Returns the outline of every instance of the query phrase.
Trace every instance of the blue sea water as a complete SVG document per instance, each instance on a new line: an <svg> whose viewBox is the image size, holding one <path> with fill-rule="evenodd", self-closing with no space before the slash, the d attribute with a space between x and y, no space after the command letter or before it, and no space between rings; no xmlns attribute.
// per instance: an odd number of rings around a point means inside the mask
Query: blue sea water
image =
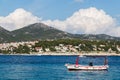
<svg viewBox="0 0 120 80"><path fill-rule="evenodd" d="M77 56L29 56L5 55L0 55L0 80L120 80L120 57L116 56L110 56L108 57L109 63L109 67L108 71L68 71L66 67L64 65L67 63L75 63L75 60ZM95 60L96 64L101 63L102 59L98 60ZM80 59L80 63L86 63L85 60ZM86 61L92 60L93 61L92 59L87 59Z"/></svg>

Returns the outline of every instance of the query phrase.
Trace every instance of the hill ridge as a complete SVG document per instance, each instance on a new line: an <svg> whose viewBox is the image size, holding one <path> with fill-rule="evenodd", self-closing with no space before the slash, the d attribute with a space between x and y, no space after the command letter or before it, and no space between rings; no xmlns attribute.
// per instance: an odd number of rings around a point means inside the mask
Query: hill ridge
<svg viewBox="0 0 120 80"><path fill-rule="evenodd" d="M33 40L46 39L59 39L74 38L80 39L95 40L120 40L120 37L116 37L105 34L74 34L68 33L64 31L59 30L55 28L42 23L33 23L35 24L31 24L22 28L12 31L9 31L0 26L0 42L8 42L17 41L15 42L22 41L29 41Z"/></svg>

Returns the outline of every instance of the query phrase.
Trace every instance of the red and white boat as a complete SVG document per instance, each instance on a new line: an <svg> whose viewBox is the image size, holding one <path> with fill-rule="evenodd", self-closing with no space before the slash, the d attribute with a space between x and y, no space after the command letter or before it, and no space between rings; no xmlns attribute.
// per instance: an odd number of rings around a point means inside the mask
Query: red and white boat
<svg viewBox="0 0 120 80"><path fill-rule="evenodd" d="M98 71L107 70L109 68L108 63L108 61L106 57L105 58L104 65L93 65L91 61L89 64L90 65L82 65L78 64L79 58L80 57L77 57L76 62L76 64L65 64L65 66L66 66L68 70L76 70L74 71L79 70L92 71Z"/></svg>

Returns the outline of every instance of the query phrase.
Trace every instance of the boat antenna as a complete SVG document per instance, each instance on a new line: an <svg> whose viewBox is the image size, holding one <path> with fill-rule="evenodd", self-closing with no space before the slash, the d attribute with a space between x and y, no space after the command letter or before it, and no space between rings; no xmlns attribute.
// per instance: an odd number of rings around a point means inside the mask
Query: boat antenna
<svg viewBox="0 0 120 80"><path fill-rule="evenodd" d="M80 65L79 64L79 55L76 60L76 66Z"/></svg>

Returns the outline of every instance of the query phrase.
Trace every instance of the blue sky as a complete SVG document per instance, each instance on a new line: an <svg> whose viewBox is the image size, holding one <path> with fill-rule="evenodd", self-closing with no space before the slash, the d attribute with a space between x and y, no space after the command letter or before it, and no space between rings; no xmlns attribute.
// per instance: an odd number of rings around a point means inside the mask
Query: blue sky
<svg viewBox="0 0 120 80"><path fill-rule="evenodd" d="M0 26L4 27L5 29L12 30L18 29L30 24L38 22L42 22L50 26L52 26L58 29L72 33L76 33L81 34L81 33L92 34L100 34L102 33L111 35L116 36L120 36L120 31L119 33L120 27L120 23L119 25L120 19L120 5L119 7L120 0L13 0L15 1L7 0L0 0ZM26 20L26 24L25 22ZM109 33L108 31L109 29ZM90 13L92 14L89 14ZM84 14L86 15L83 15Z"/></svg>
<svg viewBox="0 0 120 80"><path fill-rule="evenodd" d="M115 17L120 14L120 5L119 7L120 0L83 0L82 2L79 0L13 0L15 1L7 0L0 0L0 14L1 16L5 16L12 12L16 9L18 8L22 8L31 12L35 15L41 17L43 17L43 19L60 19L62 20L72 15L75 11L80 10L78 9L88 8L92 6L98 8L98 9L102 9L107 13L112 16Z"/></svg>

